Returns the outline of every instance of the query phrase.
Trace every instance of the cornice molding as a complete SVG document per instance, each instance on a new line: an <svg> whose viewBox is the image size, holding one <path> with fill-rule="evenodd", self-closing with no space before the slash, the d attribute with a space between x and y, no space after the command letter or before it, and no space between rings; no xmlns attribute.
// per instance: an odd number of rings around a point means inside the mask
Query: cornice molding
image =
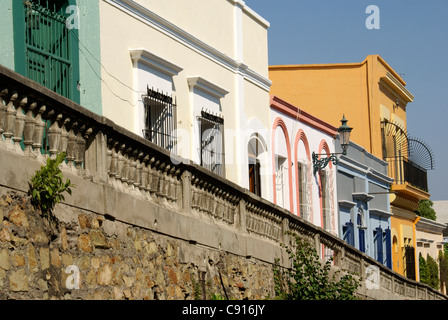
<svg viewBox="0 0 448 320"><path fill-rule="evenodd" d="M183 69L175 64L164 59L144 49L131 49L130 52L131 58L133 62L138 62L144 64L161 72L170 76L174 76L181 72Z"/></svg>
<svg viewBox="0 0 448 320"><path fill-rule="evenodd" d="M378 209L374 208L369 208L369 213L375 214L375 215L387 218L391 217L393 214L393 213Z"/></svg>
<svg viewBox="0 0 448 320"><path fill-rule="evenodd" d="M167 36L225 68L235 74L240 74L248 81L256 85L269 93L272 81L265 77L250 69L243 63L232 58L207 44L170 22L141 5L132 0L103 0L107 3L155 29Z"/></svg>
<svg viewBox="0 0 448 320"><path fill-rule="evenodd" d="M338 130L337 128L305 111L301 110L297 107L275 95L270 95L270 106L271 108L280 112L283 114L312 127L334 138L338 134Z"/></svg>
<svg viewBox="0 0 448 320"><path fill-rule="evenodd" d="M350 209L354 207L355 205L356 207L356 203L351 201L345 200L339 200L338 203L340 207Z"/></svg>
<svg viewBox="0 0 448 320"><path fill-rule="evenodd" d="M447 228L447 224L445 223L438 222L433 220L422 217L421 217L419 221L416 224L416 228L422 231L426 231L435 233L440 234Z"/></svg>
<svg viewBox="0 0 448 320"><path fill-rule="evenodd" d="M214 97L220 99L222 98L230 92L212 83L201 77L197 76L194 77L190 77L187 79L190 90L192 90L196 88L201 90Z"/></svg>
<svg viewBox="0 0 448 320"><path fill-rule="evenodd" d="M380 83L381 83L387 87L392 93L395 93L399 95L406 103L413 102L414 98L414 97L405 87L392 73L388 72L387 71L386 76L380 78Z"/></svg>

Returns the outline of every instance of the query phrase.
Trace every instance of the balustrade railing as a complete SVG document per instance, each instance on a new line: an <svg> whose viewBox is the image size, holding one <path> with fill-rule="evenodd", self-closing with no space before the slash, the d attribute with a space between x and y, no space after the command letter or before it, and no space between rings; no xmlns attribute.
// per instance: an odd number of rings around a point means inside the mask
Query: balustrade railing
<svg viewBox="0 0 448 320"><path fill-rule="evenodd" d="M334 260L334 266L345 272L354 272L364 277L365 265L376 265L382 274L381 287L400 296L414 298L419 298L424 292L426 297L446 299L445 296L427 286L405 278L384 267L365 254L346 244L343 240L278 206L271 203L185 159L179 159L176 155L176 160L181 160L179 164L173 163L171 154L166 150L137 135L126 130L104 117L99 116L34 82L0 65L0 144L1 152L14 152L43 163L47 157L53 157L59 152L65 151L67 155L67 163L63 168L95 183L106 184L118 190L183 214L188 214L203 218L263 240L279 244L288 244L292 241L285 231L295 232L312 242L323 259L323 248L332 253Z"/></svg>

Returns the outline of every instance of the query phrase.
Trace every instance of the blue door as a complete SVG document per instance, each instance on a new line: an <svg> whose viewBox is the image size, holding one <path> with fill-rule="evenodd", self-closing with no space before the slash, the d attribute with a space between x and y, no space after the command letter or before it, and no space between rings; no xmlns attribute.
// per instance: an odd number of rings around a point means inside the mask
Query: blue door
<svg viewBox="0 0 448 320"><path fill-rule="evenodd" d="M354 235L354 226L352 222L350 221L351 222L347 222L343 228L343 239L349 244L353 246L355 246Z"/></svg>

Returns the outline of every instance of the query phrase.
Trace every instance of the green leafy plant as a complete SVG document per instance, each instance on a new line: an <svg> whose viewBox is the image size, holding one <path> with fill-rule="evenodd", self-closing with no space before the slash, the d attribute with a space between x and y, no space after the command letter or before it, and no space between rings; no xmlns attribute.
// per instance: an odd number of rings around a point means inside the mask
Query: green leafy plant
<svg viewBox="0 0 448 320"><path fill-rule="evenodd" d="M448 248L447 244L444 245L445 250L444 251L440 250L439 253L440 276L440 282L443 289L443 287L447 288L448 286L448 251L446 251L446 248Z"/></svg>
<svg viewBox="0 0 448 320"><path fill-rule="evenodd" d="M64 183L62 171L60 170L60 166L66 157L66 152L58 153L55 159L48 158L45 166L42 165L40 170L38 170L28 183L29 187L28 193L31 197L31 202L34 207L40 209L43 215L51 219L54 219L53 210L56 204L65 200L64 193L72 194L71 188L74 186L68 178Z"/></svg>
<svg viewBox="0 0 448 320"><path fill-rule="evenodd" d="M288 232L295 240L295 246L284 246L289 256L291 263L291 268L280 269L279 262L277 258L274 265L274 290L276 295L276 299L283 300L356 300L357 298L355 294L360 284L353 274L346 274L339 277L339 271L335 271L331 277L330 272L332 261L331 259L322 264L316 250L310 242L300 238L296 233Z"/></svg>
<svg viewBox="0 0 448 320"><path fill-rule="evenodd" d="M419 203L419 207L415 212L417 215L422 217L430 219L435 221L437 219L435 210L433 208L433 202L430 200L420 200Z"/></svg>
<svg viewBox="0 0 448 320"><path fill-rule="evenodd" d="M428 285L438 291L440 283L439 274L439 268L437 263L435 259L433 259L428 253L426 261L422 256L420 252L419 259L419 266L420 278L420 282L424 283Z"/></svg>

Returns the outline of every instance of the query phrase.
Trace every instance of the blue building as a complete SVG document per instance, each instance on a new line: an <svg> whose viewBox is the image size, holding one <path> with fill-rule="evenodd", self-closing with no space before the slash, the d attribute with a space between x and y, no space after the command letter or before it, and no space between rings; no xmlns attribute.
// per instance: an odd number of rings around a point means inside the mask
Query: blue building
<svg viewBox="0 0 448 320"><path fill-rule="evenodd" d="M391 235L391 218L389 195L390 186L393 181L387 174L388 170L386 162L369 153L363 148L355 143L351 142L346 156L341 156L337 169L337 182L339 213L339 236L348 243L376 260L387 267L392 268ZM338 138L336 144L336 152L342 152Z"/></svg>

